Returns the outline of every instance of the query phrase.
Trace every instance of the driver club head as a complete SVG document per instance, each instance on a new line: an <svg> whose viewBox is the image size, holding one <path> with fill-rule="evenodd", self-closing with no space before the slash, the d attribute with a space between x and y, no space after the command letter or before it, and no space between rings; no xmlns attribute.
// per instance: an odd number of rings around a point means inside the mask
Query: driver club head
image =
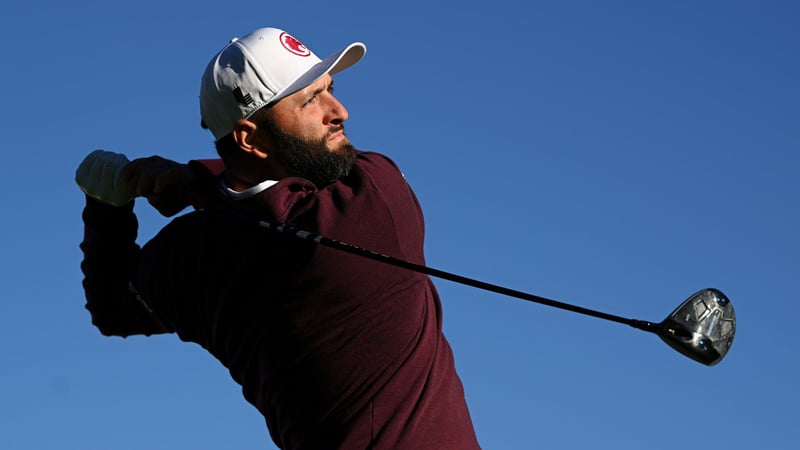
<svg viewBox="0 0 800 450"><path fill-rule="evenodd" d="M658 326L657 333L661 339L674 349L688 357L707 366L712 366L716 364L725 356L732 344L734 338L736 325L734 308L727 296L717 289L709 288L697 292L686 300L662 322Z"/></svg>

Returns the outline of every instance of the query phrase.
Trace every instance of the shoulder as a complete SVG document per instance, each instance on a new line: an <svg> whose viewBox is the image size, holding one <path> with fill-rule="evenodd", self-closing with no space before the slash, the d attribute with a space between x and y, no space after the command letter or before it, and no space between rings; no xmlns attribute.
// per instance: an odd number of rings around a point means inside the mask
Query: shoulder
<svg viewBox="0 0 800 450"><path fill-rule="evenodd" d="M368 169L379 170L385 170L393 172L400 173L399 167L397 165L392 159L385 155L380 153L369 151L358 151L357 154L356 164L361 167Z"/></svg>
<svg viewBox="0 0 800 450"><path fill-rule="evenodd" d="M380 190L387 189L398 189L405 190L408 186L404 175L396 163L390 158L383 154L374 152L362 151L357 154L357 158L354 171L357 177L361 178L364 183Z"/></svg>

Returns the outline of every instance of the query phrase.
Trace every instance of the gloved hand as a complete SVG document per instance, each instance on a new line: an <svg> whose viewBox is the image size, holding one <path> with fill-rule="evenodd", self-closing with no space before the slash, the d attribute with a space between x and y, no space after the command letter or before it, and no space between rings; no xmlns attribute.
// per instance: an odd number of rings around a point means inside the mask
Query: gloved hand
<svg viewBox="0 0 800 450"><path fill-rule="evenodd" d="M121 171L129 162L128 158L123 154L100 150L95 150L85 157L76 171L75 179L79 187L87 195L100 201L115 206L122 206L133 200L135 196L135 189L127 183L120 180Z"/></svg>

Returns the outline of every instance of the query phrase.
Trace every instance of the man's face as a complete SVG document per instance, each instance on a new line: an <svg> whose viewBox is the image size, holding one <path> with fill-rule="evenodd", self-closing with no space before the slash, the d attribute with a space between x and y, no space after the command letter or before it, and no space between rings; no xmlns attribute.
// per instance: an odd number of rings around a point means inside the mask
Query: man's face
<svg viewBox="0 0 800 450"><path fill-rule="evenodd" d="M336 151L347 139L344 134L343 123L348 119L348 112L344 107L333 95L333 80L330 75L326 74L314 83L303 89L277 102L271 109L271 115L277 125L286 133L308 141L317 141L324 139L326 147L332 151Z"/></svg>
<svg viewBox="0 0 800 450"><path fill-rule="evenodd" d="M315 183L319 187L347 175L355 159L355 150L345 135L343 123L348 117L347 111L332 94L333 80L328 74L315 83L281 100L271 108L270 119L266 124L272 143L272 153L289 176L303 177Z"/></svg>

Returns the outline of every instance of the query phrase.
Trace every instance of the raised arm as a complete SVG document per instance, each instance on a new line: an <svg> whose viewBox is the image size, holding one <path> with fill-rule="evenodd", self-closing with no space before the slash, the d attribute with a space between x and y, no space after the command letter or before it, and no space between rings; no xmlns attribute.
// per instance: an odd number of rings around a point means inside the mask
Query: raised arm
<svg viewBox="0 0 800 450"><path fill-rule="evenodd" d="M84 275L83 284L86 300L86 308L91 314L93 324L105 335L126 336L138 334L146 335L171 332L172 329L159 321L133 288L131 281L136 279L139 259L140 248L135 242L138 224L133 211L133 202L120 206L113 206L87 196L86 205L83 212L84 230L84 237L80 246L84 256L80 267Z"/></svg>
<svg viewBox="0 0 800 450"><path fill-rule="evenodd" d="M84 256L81 267L84 277L83 284L86 297L86 308L90 311L93 324L105 335L126 336L136 334L151 334L173 332L172 327L158 318L134 288L140 269L140 248L136 243L138 224L133 210L134 198L138 196L146 197L152 206L167 217L173 215L190 205L201 207L200 195L196 191L212 189L213 179L222 169L221 163L215 160L189 165L181 164L158 157L153 157L130 161L123 155L104 151L94 151L86 157L76 172L76 181L86 195L86 205L83 212L84 237L80 246Z"/></svg>

